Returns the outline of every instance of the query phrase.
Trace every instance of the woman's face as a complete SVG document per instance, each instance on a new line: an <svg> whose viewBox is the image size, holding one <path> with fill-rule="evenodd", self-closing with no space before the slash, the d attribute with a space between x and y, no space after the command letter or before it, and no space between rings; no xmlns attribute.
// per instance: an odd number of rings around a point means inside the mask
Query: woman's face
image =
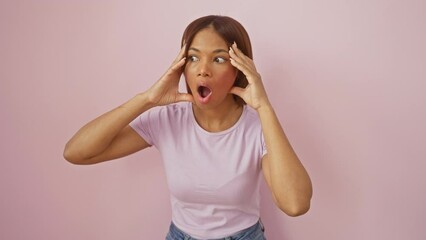
<svg viewBox="0 0 426 240"><path fill-rule="evenodd" d="M229 49L227 44L216 32L213 28L206 28L197 33L188 49L187 63L185 67L184 74L187 83L194 97L195 102L199 108L214 108L225 102L234 101L233 96L229 92L235 81L238 71L230 63Z"/></svg>

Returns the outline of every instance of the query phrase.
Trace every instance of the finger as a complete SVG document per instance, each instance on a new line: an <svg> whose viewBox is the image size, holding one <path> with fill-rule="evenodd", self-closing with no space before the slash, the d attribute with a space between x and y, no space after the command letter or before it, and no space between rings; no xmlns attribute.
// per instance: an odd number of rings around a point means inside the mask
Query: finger
<svg viewBox="0 0 426 240"><path fill-rule="evenodd" d="M181 59L176 63L175 63L170 67L169 71L173 72L175 71L179 71L183 70L181 68L185 63L186 58L185 57Z"/></svg>
<svg viewBox="0 0 426 240"><path fill-rule="evenodd" d="M241 67L245 65L248 65L246 64L245 64L244 60L239 57L234 51L231 47L229 51L229 52L231 63L238 63L237 67L238 66ZM247 66L246 67L247 69Z"/></svg>
<svg viewBox="0 0 426 240"><path fill-rule="evenodd" d="M192 95L187 93L179 93L177 96L176 101L179 102L185 101L194 103L194 100Z"/></svg>
<svg viewBox="0 0 426 240"><path fill-rule="evenodd" d="M234 42L231 46L230 48L235 52L235 55L236 53L239 57L251 60L248 56L247 56L238 48L236 43Z"/></svg>
<svg viewBox="0 0 426 240"><path fill-rule="evenodd" d="M182 58L180 61L174 64L169 68L167 70L161 78L162 79L170 79L166 81L174 81L178 82L180 81L180 77L179 77L182 73L182 67L185 63L186 58ZM172 79L174 80L169 80ZM177 74L177 78L176 76Z"/></svg>
<svg viewBox="0 0 426 240"><path fill-rule="evenodd" d="M252 59L245 55L237 46L235 42L234 43L230 48L230 51L241 60L241 61L250 66L254 69L256 69L255 65Z"/></svg>
<svg viewBox="0 0 426 240"><path fill-rule="evenodd" d="M180 50L177 57L176 58L173 62L173 64L180 61L184 56L186 51L186 44L184 44Z"/></svg>
<svg viewBox="0 0 426 240"><path fill-rule="evenodd" d="M233 87L232 89L231 87L230 93L234 94L242 98L243 92L244 94L244 89L240 87Z"/></svg>
<svg viewBox="0 0 426 240"><path fill-rule="evenodd" d="M243 64L239 62L238 62L232 58L231 57L230 62L231 64L243 73L246 77L249 83L252 83L252 79L254 75L254 73L250 68Z"/></svg>
<svg viewBox="0 0 426 240"><path fill-rule="evenodd" d="M231 58L232 59L239 64L240 67L244 66L248 69L251 69L251 72L256 72L256 69L253 63L247 60L245 59L247 58L241 58L237 53L236 55L235 51L231 48L230 47L229 54Z"/></svg>

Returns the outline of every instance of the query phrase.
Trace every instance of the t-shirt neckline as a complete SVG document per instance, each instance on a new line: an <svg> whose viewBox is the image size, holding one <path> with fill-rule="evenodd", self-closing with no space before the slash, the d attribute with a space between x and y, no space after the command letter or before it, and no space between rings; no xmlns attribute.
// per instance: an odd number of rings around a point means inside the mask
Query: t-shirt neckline
<svg viewBox="0 0 426 240"><path fill-rule="evenodd" d="M193 124L197 130L198 131L208 135L223 135L228 133L232 131L238 127L242 121L246 114L247 110L247 107L244 103L242 113L237 122L229 128L222 131L216 132L210 132L201 127L196 120L195 117L193 110L192 103L189 103L190 113L191 119L193 123Z"/></svg>

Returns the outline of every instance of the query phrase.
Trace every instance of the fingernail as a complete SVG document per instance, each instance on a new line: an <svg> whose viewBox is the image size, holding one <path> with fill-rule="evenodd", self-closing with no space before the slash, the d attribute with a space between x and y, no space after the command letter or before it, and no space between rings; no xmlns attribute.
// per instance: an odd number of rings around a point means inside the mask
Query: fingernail
<svg viewBox="0 0 426 240"><path fill-rule="evenodd" d="M237 45L235 41L234 41L233 45L236 47L237 47Z"/></svg>

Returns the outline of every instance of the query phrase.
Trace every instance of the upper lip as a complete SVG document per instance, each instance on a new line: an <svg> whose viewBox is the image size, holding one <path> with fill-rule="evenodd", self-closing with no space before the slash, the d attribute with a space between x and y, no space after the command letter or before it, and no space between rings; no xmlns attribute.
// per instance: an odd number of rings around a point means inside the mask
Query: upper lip
<svg viewBox="0 0 426 240"><path fill-rule="evenodd" d="M212 88L205 82L201 82L197 83L197 89L201 86L209 88L211 91Z"/></svg>

